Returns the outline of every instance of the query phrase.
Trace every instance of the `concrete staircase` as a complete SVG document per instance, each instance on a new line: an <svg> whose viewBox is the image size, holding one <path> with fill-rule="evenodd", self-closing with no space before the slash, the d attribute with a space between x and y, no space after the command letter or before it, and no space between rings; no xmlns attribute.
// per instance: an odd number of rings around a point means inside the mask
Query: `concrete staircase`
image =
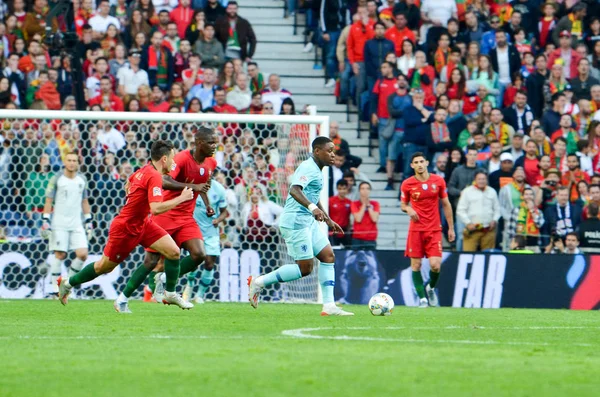
<svg viewBox="0 0 600 397"><path fill-rule="evenodd" d="M346 106L336 104L332 89L324 88L324 70L314 68L315 52L303 53L304 43L302 33L304 29L305 15L297 15L298 24L297 35L293 34L294 17L284 18L284 2L279 0L239 0L239 14L251 22L258 41L257 50L253 58L258 64L265 77L274 72L281 75L282 87L291 91L298 111L306 104L315 105L319 114L329 115L331 119L339 122L341 135L350 143L352 154L362 158L361 171L365 172L373 183L372 197L381 204L381 213L379 227L378 248L397 248L404 249L408 228L408 218L399 210L398 191L383 191L387 182L385 174L374 173L379 166L377 144L377 140L371 140L371 144L374 149L369 150L368 125L362 122L360 138L357 138L357 116L354 110L348 117ZM399 189L398 181L395 186Z"/></svg>

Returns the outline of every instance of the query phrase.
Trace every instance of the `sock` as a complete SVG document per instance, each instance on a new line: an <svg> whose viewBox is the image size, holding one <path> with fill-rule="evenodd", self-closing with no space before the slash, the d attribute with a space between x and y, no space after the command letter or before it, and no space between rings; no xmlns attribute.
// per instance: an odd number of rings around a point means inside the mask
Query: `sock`
<svg viewBox="0 0 600 397"><path fill-rule="evenodd" d="M164 264L164 272L166 276L165 290L168 292L174 292L179 278L180 272L180 263L179 259L172 260L170 259L165 259Z"/></svg>
<svg viewBox="0 0 600 397"><path fill-rule="evenodd" d="M98 275L95 271L94 267L94 263L91 263L86 266L79 272L73 276L69 278L68 283L74 287L80 285L84 283L92 280L98 277Z"/></svg>
<svg viewBox="0 0 600 397"><path fill-rule="evenodd" d="M211 270L203 269L201 275L201 277L199 282L200 288L199 295L202 299L203 298L207 290L212 283L214 278L214 269Z"/></svg>
<svg viewBox="0 0 600 397"><path fill-rule="evenodd" d="M196 283L197 274L198 273L194 271L187 274L187 285L188 285L193 289Z"/></svg>
<svg viewBox="0 0 600 397"><path fill-rule="evenodd" d="M84 263L81 259L77 258L71 262L71 264L69 270L69 277L71 277L78 273L82 268Z"/></svg>
<svg viewBox="0 0 600 397"><path fill-rule="evenodd" d="M138 287L145 281L147 277L151 272L151 271L147 269L143 264L135 270L129 279L122 293L125 297L129 298Z"/></svg>
<svg viewBox="0 0 600 397"><path fill-rule="evenodd" d="M125 296L123 292L121 293L120 293L117 299L117 302L122 303L122 302L126 302L128 301L128 297Z"/></svg>
<svg viewBox="0 0 600 397"><path fill-rule="evenodd" d="M438 281L440 274L440 272L434 272L430 270L429 274L430 278L429 284L431 288L435 288L436 285Z"/></svg>
<svg viewBox="0 0 600 397"><path fill-rule="evenodd" d="M61 274L63 260L61 260L55 257L56 256L51 256L48 261L50 266L51 280L52 284L53 292L57 293L58 291L58 283L57 281Z"/></svg>
<svg viewBox="0 0 600 397"><path fill-rule="evenodd" d="M278 282L287 282L296 280L302 277L298 264L287 264L274 271L262 276L259 276L256 280L257 286L264 287L272 285Z"/></svg>
<svg viewBox="0 0 600 397"><path fill-rule="evenodd" d="M335 302L334 301L335 271L334 264L332 263L320 263L319 268L318 274L318 278L322 293L323 303L324 305Z"/></svg>
<svg viewBox="0 0 600 397"><path fill-rule="evenodd" d="M420 270L418 271L414 271L413 270L412 275L414 286L418 295L420 299L425 298L425 293L424 289L423 280Z"/></svg>
<svg viewBox="0 0 600 397"><path fill-rule="evenodd" d="M148 285L151 291L154 292L156 287L155 282L155 278L156 272L153 271L149 273L149 280Z"/></svg>
<svg viewBox="0 0 600 397"><path fill-rule="evenodd" d="M199 265L195 263L191 256L186 256L180 260L179 267L179 276L182 276L191 272L197 269Z"/></svg>

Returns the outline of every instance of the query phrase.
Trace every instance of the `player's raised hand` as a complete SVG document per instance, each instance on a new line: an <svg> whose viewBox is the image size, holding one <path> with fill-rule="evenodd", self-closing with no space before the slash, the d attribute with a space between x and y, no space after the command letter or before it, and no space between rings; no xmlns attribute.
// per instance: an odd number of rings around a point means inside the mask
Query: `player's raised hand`
<svg viewBox="0 0 600 397"><path fill-rule="evenodd" d="M317 221L322 222L326 220L327 219L325 215L321 209L317 208L313 210L312 213L314 217Z"/></svg>
<svg viewBox="0 0 600 397"><path fill-rule="evenodd" d="M406 213L407 213L413 222L417 222L419 221L419 217L414 209L410 207L407 207Z"/></svg>
<svg viewBox="0 0 600 397"><path fill-rule="evenodd" d="M183 189L180 196L183 202L184 201L188 201L193 199L194 195L194 194L193 190L188 187L187 187Z"/></svg>
<svg viewBox="0 0 600 397"><path fill-rule="evenodd" d="M206 215L209 217L211 217L215 215L215 210L210 206L209 205L206 209Z"/></svg>

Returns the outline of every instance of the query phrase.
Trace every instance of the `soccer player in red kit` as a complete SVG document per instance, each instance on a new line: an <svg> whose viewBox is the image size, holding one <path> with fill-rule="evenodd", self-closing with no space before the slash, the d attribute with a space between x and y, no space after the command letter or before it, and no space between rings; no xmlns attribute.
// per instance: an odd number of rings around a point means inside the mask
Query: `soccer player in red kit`
<svg viewBox="0 0 600 397"><path fill-rule="evenodd" d="M155 141L151 148L151 162L130 176L126 185L126 204L112 222L109 231L108 241L101 259L96 262L85 267L78 273L66 280L58 279L59 289L59 301L66 306L71 289L96 278L100 275L108 273L126 259L130 253L138 244L146 247L150 247L159 252L171 261L179 261L180 251L174 240L168 235L166 231L155 223L149 214L156 215L166 212L185 202L190 202L194 196L192 190L187 188L165 201L162 188L163 183L162 175L167 173L172 167L174 156L174 148L172 143L164 141ZM165 297L169 302L178 305L186 303L176 293ZM130 312L127 306L122 311Z"/></svg>
<svg viewBox="0 0 600 397"><path fill-rule="evenodd" d="M447 194L446 184L442 177L429 173L427 168L429 164L423 153L417 152L411 157L411 166L416 174L405 180L401 187L401 209L410 216L410 223L405 256L410 258L414 285L420 300L420 307L438 306L438 300L434 290L439 278L442 256L442 226L438 209L440 199L449 226L448 239L451 243L455 238L452 209ZM422 257L428 258L430 265L430 280L425 289L421 272Z"/></svg>
<svg viewBox="0 0 600 397"><path fill-rule="evenodd" d="M193 216L197 197L199 193L206 206L208 217L214 215L214 211L210 205L206 193L210 187L211 176L217 166L217 162L213 157L218 141L217 135L213 129L200 126L195 135L194 148L180 152L175 156L173 168L169 174L163 177L163 188L166 189L165 198L169 199L179 194L178 191L187 188L191 188L195 191L193 200L170 211L154 218L155 223L160 226L174 239L178 246L188 251L190 255L181 259L176 268L165 257L164 266L165 281L162 277L162 265L157 266L161 255L151 249L147 250L144 264L139 266L155 270L150 275L150 284L157 302L162 302L164 291L175 291L179 277L197 269L205 261L205 254L201 231ZM133 284L134 290L124 292L132 293L143 281Z"/></svg>

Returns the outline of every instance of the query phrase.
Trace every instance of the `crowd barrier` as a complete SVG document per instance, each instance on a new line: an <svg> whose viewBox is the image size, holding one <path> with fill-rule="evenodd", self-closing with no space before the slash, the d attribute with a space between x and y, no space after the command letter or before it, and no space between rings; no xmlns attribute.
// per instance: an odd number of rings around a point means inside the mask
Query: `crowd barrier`
<svg viewBox="0 0 600 397"><path fill-rule="evenodd" d="M497 253L456 253L444 252L442 270L438 285L438 295L441 306L464 308L536 308L590 310L600 308L600 255L536 255ZM404 257L404 251L363 251L337 250L336 255L336 299L352 304L367 304L370 297L377 292L385 292L392 296L397 305L418 306L418 300L413 284L409 258ZM429 263L424 259L421 271L425 281L429 280Z"/></svg>

